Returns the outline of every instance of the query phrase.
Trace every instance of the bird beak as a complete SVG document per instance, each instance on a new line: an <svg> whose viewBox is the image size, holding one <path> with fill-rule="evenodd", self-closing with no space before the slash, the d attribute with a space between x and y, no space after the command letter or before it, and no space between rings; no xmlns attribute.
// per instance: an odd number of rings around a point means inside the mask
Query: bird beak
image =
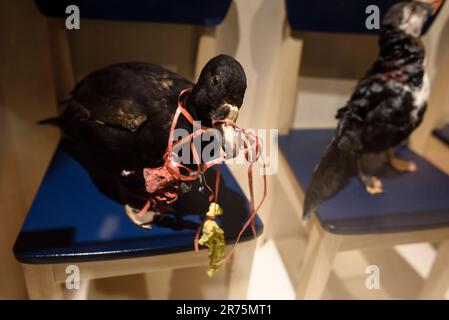
<svg viewBox="0 0 449 320"><path fill-rule="evenodd" d="M219 123L214 126L220 131L222 140L222 147L226 155L226 158L233 158L237 156L238 152L238 144L237 133L233 127L225 123ZM239 107L229 104L224 104L219 107L212 117L212 120L228 120L235 123L237 120L239 112Z"/></svg>
<svg viewBox="0 0 449 320"><path fill-rule="evenodd" d="M433 8L432 12L432 16L436 14L439 10L442 4L443 4L443 0L436 0L432 2L432 8Z"/></svg>
<svg viewBox="0 0 449 320"><path fill-rule="evenodd" d="M425 6L429 13L429 16L434 16L438 11L443 3L443 0L417 0L417 2Z"/></svg>

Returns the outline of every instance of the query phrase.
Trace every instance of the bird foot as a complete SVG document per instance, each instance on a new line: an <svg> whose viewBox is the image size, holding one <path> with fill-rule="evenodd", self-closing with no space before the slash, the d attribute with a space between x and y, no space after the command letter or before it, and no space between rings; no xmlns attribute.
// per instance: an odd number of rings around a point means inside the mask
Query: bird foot
<svg viewBox="0 0 449 320"><path fill-rule="evenodd" d="M152 221L153 223L155 217L160 214L159 212L151 211L152 210L147 211L140 215L141 211L140 209L136 209L128 205L123 206L127 215L132 222L138 226L145 229L151 229L152 227Z"/></svg>
<svg viewBox="0 0 449 320"><path fill-rule="evenodd" d="M416 172L417 170L417 166L414 162L402 159L397 158L393 156L389 158L389 163L391 167L395 170L399 172Z"/></svg>
<svg viewBox="0 0 449 320"><path fill-rule="evenodd" d="M366 191L371 195L379 194L384 192L382 182L379 178L372 176L363 176L365 177L361 178L362 182L365 187Z"/></svg>

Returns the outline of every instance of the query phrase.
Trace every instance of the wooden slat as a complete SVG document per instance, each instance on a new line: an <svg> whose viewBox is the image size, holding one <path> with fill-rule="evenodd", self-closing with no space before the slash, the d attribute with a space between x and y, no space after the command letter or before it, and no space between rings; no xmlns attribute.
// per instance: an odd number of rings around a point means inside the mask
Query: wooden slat
<svg viewBox="0 0 449 320"><path fill-rule="evenodd" d="M206 63L217 54L217 46L216 27L201 27L197 52L195 68L194 81L197 81L202 70Z"/></svg>
<svg viewBox="0 0 449 320"><path fill-rule="evenodd" d="M61 285L55 282L54 273L52 265L29 265L23 264L23 268L26 281L29 298L33 300L40 299L63 299L63 290Z"/></svg>
<svg viewBox="0 0 449 320"><path fill-rule="evenodd" d="M342 251L375 247L393 246L396 245L423 242L441 241L444 240L449 239L449 228L440 228L436 229L408 232L402 232L381 234L355 235L345 235L341 250Z"/></svg>
<svg viewBox="0 0 449 320"><path fill-rule="evenodd" d="M62 101L68 98L72 89L74 88L75 84L74 72L73 70L68 35L68 31L65 27L63 19L57 18L48 18L49 39L52 59L52 65L54 77L56 93L56 97L58 102Z"/></svg>
<svg viewBox="0 0 449 320"><path fill-rule="evenodd" d="M312 225L305 255L299 276L296 285L296 299L320 299L325 289L333 264L335 257L339 250L343 237L338 235L332 234L324 231L317 220L313 218Z"/></svg>
<svg viewBox="0 0 449 320"><path fill-rule="evenodd" d="M287 134L293 125L293 121L296 108L296 102L300 64L303 46L303 40L298 37L294 37L286 19L285 19L282 32L281 44L279 49L279 53L277 71L272 81L273 91L273 105L282 110L282 112L278 112L274 114L276 117L276 123L272 124L274 127L278 128L281 134Z"/></svg>
<svg viewBox="0 0 449 320"><path fill-rule="evenodd" d="M428 277L425 281L424 285L421 292L420 291L419 299L443 299L445 294L449 289L449 239L441 244L437 252L437 255L430 273Z"/></svg>
<svg viewBox="0 0 449 320"><path fill-rule="evenodd" d="M232 258L232 261L230 265L230 274L228 294L228 299L234 300L235 299L239 300L247 298L248 289L252 268L253 261L256 247L256 241L249 241L244 243L239 244Z"/></svg>
<svg viewBox="0 0 449 320"><path fill-rule="evenodd" d="M170 254L139 258L113 260L93 262L54 264L53 267L55 274L55 282L60 283L65 282L67 275L65 272L67 265L74 264L78 266L80 270L80 281L102 278L113 277L117 276L152 272L207 265L208 259L206 250L202 250L198 253L193 251L182 253Z"/></svg>

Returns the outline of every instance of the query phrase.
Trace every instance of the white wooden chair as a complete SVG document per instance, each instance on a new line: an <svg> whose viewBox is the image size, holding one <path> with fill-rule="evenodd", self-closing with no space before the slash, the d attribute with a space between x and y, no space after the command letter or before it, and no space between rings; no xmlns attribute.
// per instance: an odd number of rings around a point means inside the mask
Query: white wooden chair
<svg viewBox="0 0 449 320"><path fill-rule="evenodd" d="M101 239L90 239L87 244L83 242L75 245L76 240L73 233L78 232L84 233L82 224L71 226L71 230L61 228L56 231L51 228L52 223L58 220L53 202L55 189L64 188L67 181L63 177L76 169L81 177L87 178L68 155L58 149L55 158L71 165L57 168L59 177L51 174L55 171L51 165L32 207L45 206L45 210L32 209L29 214L16 243L15 252L17 259L22 262L30 299L59 299L70 297L80 299L86 298L90 280L129 274L144 273L151 298L169 298L171 271L175 269L207 265L207 254L203 249L198 253L193 252L193 246L179 243L178 235L172 234L174 242L160 252L152 253L151 233L138 235L143 242L130 245L132 249L114 249L118 242L134 241L135 233L143 232L134 226L130 230L127 221L122 221L122 216L126 218L122 210L102 197L93 190L88 179L80 179L79 183L85 186L78 189L79 200L67 199L68 207L60 208L64 212L70 211L74 213L73 218L82 213L84 209L74 212L69 204L86 203L79 190L90 189L93 206L99 202L112 209L109 213L100 210L99 217L103 216L107 220L90 223L108 223L108 219L115 219L121 223L120 227L130 231L130 239L113 239L113 235L107 242ZM115 20L127 20L190 23L199 25L200 32L194 77L197 79L202 68L209 59L216 55L216 26L223 20L229 7L231 0L224 0L214 4L222 9L203 17L188 15L208 10L195 10L194 5L206 6L208 2L191 4L181 21L174 21L166 9L170 7L182 11L185 6L189 6L188 1L171 0L156 4L165 10L160 16L145 6L148 16L142 16L142 8L112 8L105 0L105 10L98 12L89 11L83 0L56 3L44 0L35 0L42 13L48 17L49 34L57 101L62 101L68 97L75 84L68 35L71 31L66 29L64 19L67 4L79 4L82 17ZM240 243L229 264L230 273L228 295L229 299L245 299L255 247L255 240ZM80 270L81 289L74 291L63 290L67 278L66 267L74 263ZM228 173L229 182L239 189L232 175ZM56 184L46 190L46 182L50 179ZM162 238L169 236L163 232L160 240L153 237L153 241L170 241ZM142 252L135 254L123 254L128 250ZM158 287L164 290L150 290L156 282ZM65 253L61 252L64 240L67 247ZM46 198L40 196L48 192L53 193ZM240 200L234 198L231 202L243 204ZM130 17L130 10L135 10L135 17ZM99 252L97 246L103 247L104 252ZM61 241L54 242L58 237L62 237ZM70 226L74 220L65 222ZM89 246L98 241L94 248ZM66 295L72 291L76 294ZM228 210L235 212L235 208Z"/></svg>
<svg viewBox="0 0 449 320"><path fill-rule="evenodd" d="M355 178L332 199L328 201L319 208L307 226L309 232L306 250L296 285L297 299L320 299L323 293L337 253L343 251L420 242L436 242L449 240L449 200L446 195L449 188L449 176L404 146L397 150L400 156L414 160L420 169L417 173L398 175L387 169L381 173L386 193L375 197L368 195ZM303 186L307 185L313 171L314 166L333 134L333 129L310 129L308 130L292 130L289 135L280 138L280 147L282 151L282 175L285 186L295 191L296 197L295 203L301 204L304 197ZM446 278L447 269L443 267L447 261L444 244L441 248L433 270L420 297L441 294L442 290L434 287L435 282L441 280L441 286L447 288ZM300 215L302 210L297 208Z"/></svg>

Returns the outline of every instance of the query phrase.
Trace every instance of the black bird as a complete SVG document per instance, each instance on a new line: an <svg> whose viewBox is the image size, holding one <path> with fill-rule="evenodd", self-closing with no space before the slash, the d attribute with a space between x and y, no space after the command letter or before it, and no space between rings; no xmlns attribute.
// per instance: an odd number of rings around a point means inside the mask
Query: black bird
<svg viewBox="0 0 449 320"><path fill-rule="evenodd" d="M210 60L203 69L196 85L177 74L157 65L141 62L132 62L115 64L93 72L80 81L73 90L69 99L63 102L63 111L60 116L41 121L42 124L52 124L61 128L63 133L62 146L85 167L98 189L111 198L125 205L128 214L133 221L141 225L153 218L146 218L147 221L138 221L136 214L145 204L148 199L143 173L143 168L153 168L163 166L163 156L166 149L173 117L178 105L178 97L183 89L194 88L182 97L182 103L195 120L199 120L203 126L212 126L212 121L227 119L235 121L243 101L246 85L246 77L243 69L239 62L227 55L219 55ZM227 155L235 155L235 141L227 131L232 130L229 126L219 124L219 129L225 133L223 141ZM177 127L192 132L192 125L181 115Z"/></svg>
<svg viewBox="0 0 449 320"><path fill-rule="evenodd" d="M400 2L391 7L384 17L380 33L379 44L380 49L377 59L371 68L359 82L347 104L338 110L336 117L339 121L334 138L327 147L314 171L306 192L304 204L304 218L308 218L315 209L324 201L335 195L357 168L358 175L367 192L374 194L383 192L381 181L376 177L368 175L363 172L360 159L363 154L387 152L390 164L394 169L404 172L414 172L417 168L414 163L395 158L391 148L403 142L421 122L426 109L429 92L429 81L425 68L425 50L419 38L425 23L432 14L432 4L420 2Z"/></svg>

